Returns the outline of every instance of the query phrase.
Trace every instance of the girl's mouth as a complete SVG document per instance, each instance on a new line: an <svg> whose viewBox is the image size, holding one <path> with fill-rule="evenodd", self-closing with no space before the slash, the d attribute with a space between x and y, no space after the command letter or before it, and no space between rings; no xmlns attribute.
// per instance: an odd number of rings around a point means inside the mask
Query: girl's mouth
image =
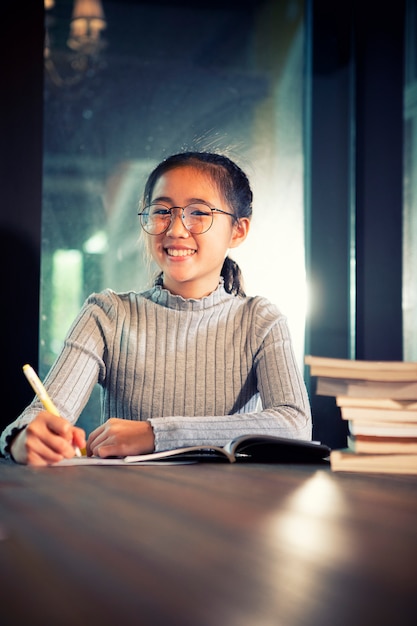
<svg viewBox="0 0 417 626"><path fill-rule="evenodd" d="M195 254L196 250L192 249L185 249L165 248L166 252L168 256L177 257L181 257L190 256L194 254Z"/></svg>

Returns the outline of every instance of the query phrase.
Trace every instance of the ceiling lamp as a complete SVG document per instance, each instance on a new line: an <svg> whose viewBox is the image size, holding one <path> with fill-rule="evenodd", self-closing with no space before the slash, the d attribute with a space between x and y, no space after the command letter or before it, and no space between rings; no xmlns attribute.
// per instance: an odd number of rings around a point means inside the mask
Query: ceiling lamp
<svg viewBox="0 0 417 626"><path fill-rule="evenodd" d="M75 0L73 8L72 18L70 28L70 35L67 43L70 48L77 51L81 51L86 54L95 54L105 46L105 42L101 38L101 33L106 27L106 22L102 6L100 0Z"/></svg>
<svg viewBox="0 0 417 626"><path fill-rule="evenodd" d="M81 82L85 77L94 75L100 66L99 55L107 43L102 37L102 32L107 26L101 0L74 0L68 38L62 42L54 40L54 26L60 18L53 15L56 4L55 0L44 0L45 12L45 38L44 53L46 76L53 85L60 87L71 87Z"/></svg>

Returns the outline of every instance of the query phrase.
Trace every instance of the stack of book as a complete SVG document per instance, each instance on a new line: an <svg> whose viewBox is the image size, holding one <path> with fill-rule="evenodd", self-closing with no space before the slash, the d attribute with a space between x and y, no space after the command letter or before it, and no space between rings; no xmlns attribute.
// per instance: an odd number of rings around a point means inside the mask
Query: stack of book
<svg viewBox="0 0 417 626"><path fill-rule="evenodd" d="M316 394L335 397L342 418L348 422L348 435L347 448L340 450L332 450L330 456L331 468L335 471L364 471L368 472L417 474L417 362L367 361L310 356L306 356L305 361L310 368L310 376L317 377Z"/></svg>

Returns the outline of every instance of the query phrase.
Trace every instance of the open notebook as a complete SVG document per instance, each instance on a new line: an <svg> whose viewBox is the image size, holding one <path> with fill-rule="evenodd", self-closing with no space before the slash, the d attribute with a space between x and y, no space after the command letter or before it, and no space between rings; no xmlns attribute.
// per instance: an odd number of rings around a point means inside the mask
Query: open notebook
<svg viewBox="0 0 417 626"><path fill-rule="evenodd" d="M312 463L327 460L330 454L330 448L317 441L307 441L277 437L269 435L242 435L228 442L224 447L210 446L192 446L140 455L128 456L122 458L76 457L59 462L54 466L85 465L118 465L192 463L199 462L221 462L240 463L244 462L267 463Z"/></svg>

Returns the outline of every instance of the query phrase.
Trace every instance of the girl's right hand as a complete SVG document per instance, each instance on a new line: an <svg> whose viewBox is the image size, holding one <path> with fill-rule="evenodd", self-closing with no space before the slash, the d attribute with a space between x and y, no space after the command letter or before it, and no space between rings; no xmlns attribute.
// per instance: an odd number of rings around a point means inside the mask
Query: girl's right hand
<svg viewBox="0 0 417 626"><path fill-rule="evenodd" d="M86 438L83 430L72 425L62 417L54 415L46 411L41 411L35 419L16 435L10 447L11 456L17 463L38 466L43 466L58 462L65 458L72 458L75 453L74 445L80 448L86 448Z"/></svg>

